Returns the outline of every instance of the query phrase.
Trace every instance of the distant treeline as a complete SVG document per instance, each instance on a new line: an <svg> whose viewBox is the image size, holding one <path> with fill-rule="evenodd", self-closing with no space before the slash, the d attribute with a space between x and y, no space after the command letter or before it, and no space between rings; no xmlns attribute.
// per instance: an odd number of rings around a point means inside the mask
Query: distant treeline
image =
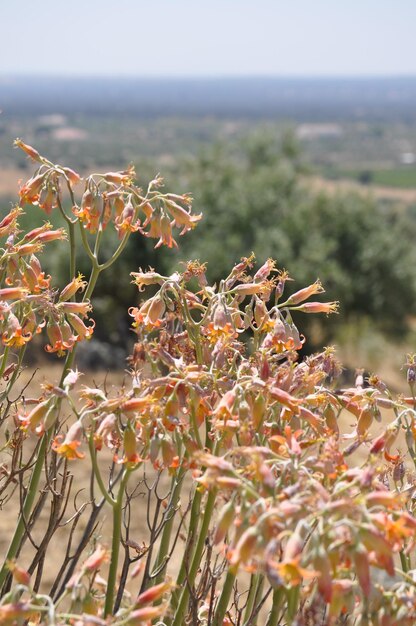
<svg viewBox="0 0 416 626"><path fill-rule="evenodd" d="M416 77L387 78L255 78L187 79L79 78L45 77L4 77L0 78L0 107L4 115L42 115L51 113L104 115L115 114L154 117L167 115L188 116L246 117L251 118L305 120L315 121L330 120L413 121L416 116Z"/></svg>

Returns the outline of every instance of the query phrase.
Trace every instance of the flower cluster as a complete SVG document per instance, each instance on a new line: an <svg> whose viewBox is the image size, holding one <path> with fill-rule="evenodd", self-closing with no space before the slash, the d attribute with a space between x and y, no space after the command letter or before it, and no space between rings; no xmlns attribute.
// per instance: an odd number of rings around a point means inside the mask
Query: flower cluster
<svg viewBox="0 0 416 626"><path fill-rule="evenodd" d="M151 268L131 274L140 294L150 285L153 293L129 309L136 341L125 381L115 389L105 383L79 386L80 372L72 368L78 342L90 338L94 328L90 298L99 275L120 255L129 236L135 232L157 239L156 245L176 246L172 230L190 231L201 217L191 213L189 195L160 194L160 178L153 179L144 194L134 183L134 169L87 176L81 202L76 202L73 188L81 179L73 170L53 164L18 139L16 143L39 165L35 175L20 189L21 204L37 204L48 214L57 209L65 221L66 231L47 223L25 234L19 231L20 207L14 207L0 223L1 250L0 329L4 349L0 369L5 385L0 423L5 425L0 470L0 502L3 507L18 493L22 510L0 574L0 622L12 626L25 623L84 626L184 626L228 626L261 624L408 626L416 622L415 563L416 527L414 496L416 445L415 355L408 355L405 367L411 394L395 396L375 374L366 379L360 370L353 386L339 387L341 367L331 346L306 357L302 352L306 339L297 328L300 313L336 313L339 303L319 300L324 290L319 280L286 296L289 275L268 258L256 271L254 255L242 259L217 285L208 285L205 264L190 260L181 271L165 276ZM38 398L28 398L22 390L13 400L9 394L17 379L26 344L44 328L48 339L46 351L67 355L59 383L45 383ZM67 232L70 246L70 283L55 289L37 257L49 241L64 241ZM67 543L50 595L38 593L49 543L55 534ZM68 514L73 477L70 470L79 462L90 467L88 496L82 505L78 489ZM98 259L103 232L110 225L122 241L104 263ZM76 272L76 231L92 264L89 282ZM112 533L109 541L97 540L99 517L104 507L111 509ZM33 530L49 505L48 525L40 544ZM36 547L30 567L22 567L15 559L26 559L25 539ZM37 434L36 445L24 447L27 436ZM71 211L65 212L63 189L71 202ZM130 521L137 516L145 521L138 530ZM76 527L85 511L86 522Z"/></svg>
<svg viewBox="0 0 416 626"><path fill-rule="evenodd" d="M43 272L38 255L48 242L65 240L66 236L64 229L53 229L49 221L20 237L18 221L21 209L13 208L0 224L0 236L6 239L0 251L0 264L5 287L0 288L0 329L2 342L5 346L18 349L22 347L45 328L49 342L46 346L46 351L61 354L73 348L75 342L91 336L94 324L92 320L88 326L83 321L91 309L89 302L67 302L78 292L83 290L86 284L80 276L76 277L59 293L51 288L51 277Z"/></svg>

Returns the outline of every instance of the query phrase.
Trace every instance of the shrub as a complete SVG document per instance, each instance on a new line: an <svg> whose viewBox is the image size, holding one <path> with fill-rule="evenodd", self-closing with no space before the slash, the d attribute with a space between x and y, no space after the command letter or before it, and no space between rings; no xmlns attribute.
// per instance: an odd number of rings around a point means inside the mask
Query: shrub
<svg viewBox="0 0 416 626"><path fill-rule="evenodd" d="M20 207L13 208L0 224L3 245L1 259L2 405L2 467L0 490L2 506L18 501L18 517L0 573L0 622L9 626L22 623L131 626L144 624L220 626L242 624L370 624L386 626L413 624L416 618L413 547L416 536L411 463L415 464L415 358L408 356L407 374L411 395L394 398L379 378L357 376L354 388L335 390L334 385L341 368L331 347L300 361L298 353L304 340L292 320L292 311L330 314L338 304L314 299L324 291L319 280L289 296L283 295L288 276L269 259L255 271L253 257L243 258L217 286L208 286L204 264L190 260L181 271L166 277L152 269L131 272L139 292L153 285L152 295L129 310L137 340L129 362L129 380L117 388L80 386L80 372L74 369L77 345L93 334L91 297L100 274L120 255L133 232L158 239L157 245L174 246L173 227L190 231L200 218L190 212L190 196L160 192L160 179L152 181L144 195L134 184L132 170L88 176L80 203L73 194L78 174L42 158L35 150L19 141L18 145L38 163L37 173L21 188L21 202L38 203L45 211L60 210L67 228L54 230L47 223L27 233L19 231ZM46 350L64 358L59 384L45 383L38 398L27 398L19 381L26 346L37 333L46 334ZM37 256L50 241L68 239L70 279L65 286L53 286ZM90 492L81 504L73 478L78 464L89 464ZM75 238L80 236L91 264L89 281L77 274ZM117 229L120 244L104 263L99 259L107 227ZM112 526L110 536L97 537L97 523L105 510L111 512ZM134 536L132 518L141 514L147 521L146 535ZM51 588L45 588L43 575L61 559ZM392 416L376 436L373 430L384 411ZM406 436L407 459L396 447L400 431ZM353 420L353 432L343 432L343 411ZM50 551L53 537L65 546L61 556ZM29 541L36 550L27 562L23 546ZM64 208L63 189L71 200L71 213ZM74 510L68 505L73 493Z"/></svg>

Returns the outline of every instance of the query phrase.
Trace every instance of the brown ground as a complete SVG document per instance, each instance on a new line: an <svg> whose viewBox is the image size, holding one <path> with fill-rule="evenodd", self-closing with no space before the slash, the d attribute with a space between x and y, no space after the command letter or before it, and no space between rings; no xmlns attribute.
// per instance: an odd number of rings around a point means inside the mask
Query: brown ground
<svg viewBox="0 0 416 626"><path fill-rule="evenodd" d="M320 191L334 195L338 193L349 193L353 192L368 197L378 199L386 199L408 204L416 202L416 189L401 189L392 187L388 187L376 185L363 185L347 179L337 180L330 180L317 176L313 176L305 179L305 185L316 191Z"/></svg>

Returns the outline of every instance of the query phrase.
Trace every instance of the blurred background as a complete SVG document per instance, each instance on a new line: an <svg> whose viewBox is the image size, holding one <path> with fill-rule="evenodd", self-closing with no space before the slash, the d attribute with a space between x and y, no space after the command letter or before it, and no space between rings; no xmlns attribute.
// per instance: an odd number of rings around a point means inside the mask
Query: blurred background
<svg viewBox="0 0 416 626"><path fill-rule="evenodd" d="M182 239L179 250L153 250L154 241L133 236L127 253L100 284L95 305L97 329L95 349L105 363L105 346L122 359L131 342L125 310L139 301L136 288L127 286L127 273L149 265L170 274L185 257L208 262L208 277L214 281L225 275L240 257L254 251L260 264L270 255L294 277L293 291L319 277L326 287L328 298L341 300L340 316L326 320L296 319L308 338L307 351L334 342L345 365L379 371L394 385L405 352L416 352L416 42L413 31L416 16L416 4L410 0L327 0L259 1L237 0L153 0L149 2L130 0L73 0L71 5L50 0L22 1L2 5L0 35L0 207L3 216L17 199L18 183L31 175L34 165L11 145L18 136L50 158L84 174L125 168L133 162L142 185L160 171L169 190L193 193L195 211L205 217L195 230ZM55 276L66 277L67 259L58 244L44 262ZM46 217L35 207L27 207L26 224L37 224Z"/></svg>

